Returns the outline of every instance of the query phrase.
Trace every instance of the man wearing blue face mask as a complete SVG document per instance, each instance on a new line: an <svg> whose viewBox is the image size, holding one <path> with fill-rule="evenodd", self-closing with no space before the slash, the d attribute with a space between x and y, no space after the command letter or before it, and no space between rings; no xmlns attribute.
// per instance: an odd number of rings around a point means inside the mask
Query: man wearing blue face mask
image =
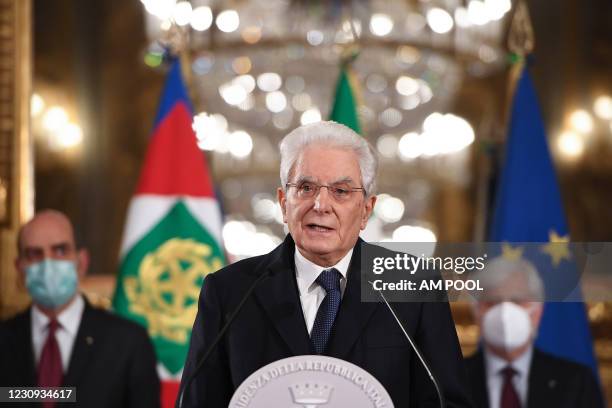
<svg viewBox="0 0 612 408"><path fill-rule="evenodd" d="M0 386L76 387L77 407L159 407L159 382L156 371L156 358L146 331L136 324L102 310L93 308L78 291L79 281L84 275L90 262L87 251L76 247L72 225L65 215L57 211L47 210L39 213L21 229L18 238L18 257L15 263L22 281L32 298L32 307L8 321L0 323ZM56 407L58 403L44 402L43 407Z"/></svg>
<svg viewBox="0 0 612 408"><path fill-rule="evenodd" d="M533 347L543 310L544 287L538 273L531 263L523 259L511 260L499 257L491 261L484 270L471 277L479 280L483 291L476 294L477 298L473 305L473 314L481 332L482 346L479 351L465 360L474 399L478 408L533 408L546 407L569 408L603 408L603 399L596 380L589 367L550 355Z"/></svg>

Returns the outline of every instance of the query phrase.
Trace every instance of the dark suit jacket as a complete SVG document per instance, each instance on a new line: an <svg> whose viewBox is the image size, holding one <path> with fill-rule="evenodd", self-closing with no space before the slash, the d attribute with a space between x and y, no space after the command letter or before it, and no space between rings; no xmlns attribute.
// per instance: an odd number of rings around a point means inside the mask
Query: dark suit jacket
<svg viewBox="0 0 612 408"><path fill-rule="evenodd" d="M190 348L184 372L181 387L194 370L196 364L256 278L268 269L272 274L262 280L248 299L227 333L206 362L186 393L184 407L226 408L234 390L252 373L268 363L291 356L314 354L301 307L295 276L294 256L295 246L289 234L284 242L269 254L247 259L228 266L206 277L200 297L198 314L193 329ZM327 355L346 360L363 368L377 378L389 393L396 407L438 407L438 400L432 384L389 311L384 304L360 302L360 240L354 249L347 277L347 284L329 342ZM463 407L472 406L468 396L462 357L448 303L396 303L395 307L406 328L415 339L439 380L449 407Z"/></svg>
<svg viewBox="0 0 612 408"><path fill-rule="evenodd" d="M144 328L132 322L91 306L86 302L82 317L75 340L68 369L64 376L64 386L76 386L77 403L66 403L66 407L101 408L138 407L159 407L160 401L159 381L156 370L156 359L152 345ZM29 309L15 317L0 324L0 386L36 386L36 373L31 336L31 315ZM16 407L25 408L28 404L18 403Z"/></svg>
<svg viewBox="0 0 612 408"><path fill-rule="evenodd" d="M527 408L553 407L558 408L603 408L603 400L599 386L590 368L584 365L558 358L534 348L530 370L528 384ZM482 350L465 359L471 385L473 397L478 408L489 408L484 356Z"/></svg>

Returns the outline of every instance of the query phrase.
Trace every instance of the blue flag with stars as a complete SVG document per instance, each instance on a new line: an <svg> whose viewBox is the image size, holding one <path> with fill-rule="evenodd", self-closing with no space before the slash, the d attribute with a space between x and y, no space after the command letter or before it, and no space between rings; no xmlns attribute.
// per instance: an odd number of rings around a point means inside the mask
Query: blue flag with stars
<svg viewBox="0 0 612 408"><path fill-rule="evenodd" d="M551 282L556 284L554 275L546 275L547 270L553 273L560 268L575 268L569 251L564 249L569 241L568 229L562 204L560 190L547 144L546 137L535 90L526 65L522 72L515 92L505 153L505 159L498 185L489 237L490 241L514 243L523 242L542 242L541 261L547 258L547 269L537 265L545 284L547 295ZM573 285L573 291L567 296L575 302L546 302L536 345L540 349L554 355L590 366L597 377L597 367L585 307L581 297L579 285Z"/></svg>

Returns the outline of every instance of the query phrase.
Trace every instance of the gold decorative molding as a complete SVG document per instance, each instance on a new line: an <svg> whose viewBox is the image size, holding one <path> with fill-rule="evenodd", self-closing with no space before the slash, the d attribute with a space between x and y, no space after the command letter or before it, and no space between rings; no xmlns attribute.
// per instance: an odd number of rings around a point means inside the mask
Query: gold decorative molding
<svg viewBox="0 0 612 408"><path fill-rule="evenodd" d="M30 217L33 211L33 193L32 148L29 124L32 75L32 34L31 23L32 19L31 0L0 0L0 317L5 317L17 312L28 300L23 287L18 284L17 272L13 264L16 254L16 241L17 231L22 222Z"/></svg>

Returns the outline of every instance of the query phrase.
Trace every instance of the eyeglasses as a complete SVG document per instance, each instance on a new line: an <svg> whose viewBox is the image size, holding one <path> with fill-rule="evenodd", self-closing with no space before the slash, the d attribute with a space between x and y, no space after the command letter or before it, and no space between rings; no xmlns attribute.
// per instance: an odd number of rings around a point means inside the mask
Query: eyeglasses
<svg viewBox="0 0 612 408"><path fill-rule="evenodd" d="M350 200L352 193L360 191L365 194L365 188L352 187L347 184L343 183L331 185L323 185L313 182L302 182L300 183L286 183L286 188L292 187L296 188L298 198L305 199L309 199L317 196L322 187L326 187L334 199L339 202L345 202Z"/></svg>

